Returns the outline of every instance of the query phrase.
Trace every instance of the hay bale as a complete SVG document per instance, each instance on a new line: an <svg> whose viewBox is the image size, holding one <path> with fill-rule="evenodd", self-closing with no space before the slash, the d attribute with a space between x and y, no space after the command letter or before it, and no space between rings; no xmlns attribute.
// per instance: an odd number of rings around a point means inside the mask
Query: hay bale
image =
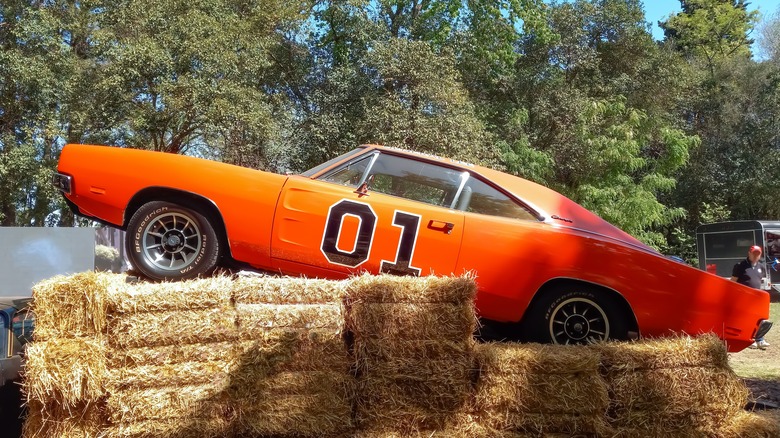
<svg viewBox="0 0 780 438"><path fill-rule="evenodd" d="M595 351L579 346L570 346L527 344L477 344L476 361L479 367L479 374L473 402L471 409L479 425L491 430L507 433L558 434L608 434L610 430L605 414L609 405L609 396L606 383L599 373L600 355Z"/></svg>
<svg viewBox="0 0 780 438"><path fill-rule="evenodd" d="M479 369L479 373L474 402L476 411L484 412L533 413L555 413L585 415L603 415L609 405L609 396L606 383L599 373L599 353L577 346L526 344L481 344L476 347L476 359ZM567 370L569 361L572 366Z"/></svg>
<svg viewBox="0 0 780 438"><path fill-rule="evenodd" d="M149 388L138 389L134 388L113 390L108 396L106 403L106 410L109 420L115 424L127 424L150 420L164 420L177 419L190 420L195 418L212 420L229 419L234 415L231 408L227 391L229 381L225 380L206 384Z"/></svg>
<svg viewBox="0 0 780 438"><path fill-rule="evenodd" d="M690 367L703 367L728 368L728 356L724 342L712 333L696 337L681 336L658 339L647 339L634 342L609 342L596 344L589 347L596 349L601 353L603 366L607 372L655 369L666 369Z"/></svg>
<svg viewBox="0 0 780 438"><path fill-rule="evenodd" d="M162 437L169 438L218 438L234 436L232 419L218 417L216 418L177 418L161 420L151 420L128 423L113 424L101 432L100 438L158 438Z"/></svg>
<svg viewBox="0 0 780 438"><path fill-rule="evenodd" d="M730 369L699 367L685 367L681 368L641 370L607 373L606 377L611 393L612 403L609 413L611 424L619 430L629 430L633 429L650 430L682 431L694 429L711 433L727 419L741 412L748 399L749 392L745 386Z"/></svg>
<svg viewBox="0 0 780 438"><path fill-rule="evenodd" d="M24 389L29 401L54 402L64 406L75 406L97 401L104 397L107 371L106 356L106 347L103 341L86 338L53 338L47 341L36 341L27 345L25 370Z"/></svg>
<svg viewBox="0 0 780 438"><path fill-rule="evenodd" d="M113 274L90 272L85 272L66 277L58 276L37 283L33 288L33 299L31 307L36 316L36 325L34 334L35 340L45 340L76 337L94 337L102 335L105 331L107 314L105 300L106 289L118 278Z"/></svg>
<svg viewBox="0 0 780 438"><path fill-rule="evenodd" d="M352 410L355 394L355 380L350 372L352 361L340 333L316 331L270 330L254 341L241 341L235 361L236 367L232 372L229 392L232 404L238 412L237 430L251 436L281 435L304 436L330 436L347 431L352 428Z"/></svg>
<svg viewBox="0 0 780 438"><path fill-rule="evenodd" d="M258 278L239 277L233 280L231 299L237 304L292 304L296 305L309 304L332 304L341 303L345 295L345 291L348 281L340 281L270 276Z"/></svg>
<svg viewBox="0 0 780 438"><path fill-rule="evenodd" d="M226 308L210 308L195 310L177 310L119 314L111 318L108 325L109 341L112 347L126 348L145 347L154 347L178 344L196 344L234 340L238 338L235 309L228 307Z"/></svg>
<svg viewBox="0 0 780 438"><path fill-rule="evenodd" d="M120 314L182 310L192 310L216 308L228 308L232 306L231 295L233 280L225 275L178 282L153 283L147 282L114 282L106 293L108 312L115 315Z"/></svg>
<svg viewBox="0 0 780 438"><path fill-rule="evenodd" d="M101 404L81 404L74 406L63 406L56 402L50 402L44 403L38 400L30 400L28 404L28 411L23 428L22 435L26 438L93 438L99 436L109 423L103 413Z"/></svg>
<svg viewBox="0 0 780 438"><path fill-rule="evenodd" d="M430 303L473 304L476 294L476 283L473 276L469 275L458 277L442 277L430 276L409 278L387 275L374 276L365 274L348 281L346 300L351 303L357 302L380 303L402 303L413 304Z"/></svg>
<svg viewBox="0 0 780 438"><path fill-rule="evenodd" d="M717 432L715 436L722 438L765 438L780 437L780 424L772 419L763 417L755 413L742 411L727 419Z"/></svg>
<svg viewBox="0 0 780 438"><path fill-rule="evenodd" d="M354 339L354 348L359 390L356 406L356 418L359 426L364 428L369 425L385 430L400 430L406 432L442 428L453 416L462 413L471 393L472 385L473 332L476 327L474 304L475 285L472 278L439 277L407 278L388 276L373 277L365 275L351 280L347 297L347 327Z"/></svg>

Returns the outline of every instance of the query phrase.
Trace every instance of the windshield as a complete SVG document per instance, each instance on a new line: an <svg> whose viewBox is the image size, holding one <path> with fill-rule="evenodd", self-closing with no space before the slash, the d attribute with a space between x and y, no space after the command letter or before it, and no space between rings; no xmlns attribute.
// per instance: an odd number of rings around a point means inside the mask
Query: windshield
<svg viewBox="0 0 780 438"><path fill-rule="evenodd" d="M338 156L321 164L302 173L301 175L307 177L311 177L317 174L323 170L343 160L359 153L366 150L363 148L357 148Z"/></svg>

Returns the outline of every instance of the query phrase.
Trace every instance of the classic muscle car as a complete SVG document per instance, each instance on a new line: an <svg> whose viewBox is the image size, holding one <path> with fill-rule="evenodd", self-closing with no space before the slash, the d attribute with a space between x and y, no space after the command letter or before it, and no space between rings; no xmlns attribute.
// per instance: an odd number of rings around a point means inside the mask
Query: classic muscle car
<svg viewBox="0 0 780 438"><path fill-rule="evenodd" d="M478 286L476 308L482 319L506 323L524 340L559 343L580 343L598 340L715 332L733 352L741 350L769 328L769 295L669 259L559 193L538 184L491 169L444 158L374 145L362 146L299 175L281 175L185 156L115 147L70 144L63 148L54 181L75 213L126 230L127 253L134 268L149 279L171 281L206 275L222 264L239 262L257 269L285 274L337 279L364 272L406 275L456 275L473 272Z"/></svg>

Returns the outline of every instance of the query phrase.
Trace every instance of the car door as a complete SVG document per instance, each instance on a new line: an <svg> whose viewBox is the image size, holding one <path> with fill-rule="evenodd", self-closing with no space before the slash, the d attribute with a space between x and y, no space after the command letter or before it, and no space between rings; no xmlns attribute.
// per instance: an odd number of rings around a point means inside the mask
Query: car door
<svg viewBox="0 0 780 438"><path fill-rule="evenodd" d="M362 272L410 275L447 275L453 273L457 262L463 230L464 214L453 208L461 182L461 172L435 163L377 151L370 151L314 179L298 176L290 178L282 191L275 214L271 250L274 267L284 272L316 276L337 277Z"/></svg>

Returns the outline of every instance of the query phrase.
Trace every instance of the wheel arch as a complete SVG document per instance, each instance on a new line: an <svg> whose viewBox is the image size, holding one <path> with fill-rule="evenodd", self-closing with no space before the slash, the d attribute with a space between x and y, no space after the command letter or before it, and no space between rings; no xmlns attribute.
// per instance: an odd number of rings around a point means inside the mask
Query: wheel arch
<svg viewBox="0 0 780 438"><path fill-rule="evenodd" d="M227 236L226 228L224 220L218 208L214 202L204 196L181 190L163 187L149 187L140 191L133 196L129 202L125 210L123 220L123 229L126 229L130 219L137 210L143 205L152 201L162 201L183 206L196 211L204 215L211 223L220 241L224 243L224 251L221 257L230 257L230 246Z"/></svg>
<svg viewBox="0 0 780 438"><path fill-rule="evenodd" d="M626 316L629 332L640 333L636 316L632 308L626 298L616 290L603 285L581 279L567 278L555 278L549 280L542 285L534 295L527 308L520 322L523 322L531 309L540 301L542 297L554 293L558 290L569 287L583 286L600 291L605 294L617 304L621 313Z"/></svg>

